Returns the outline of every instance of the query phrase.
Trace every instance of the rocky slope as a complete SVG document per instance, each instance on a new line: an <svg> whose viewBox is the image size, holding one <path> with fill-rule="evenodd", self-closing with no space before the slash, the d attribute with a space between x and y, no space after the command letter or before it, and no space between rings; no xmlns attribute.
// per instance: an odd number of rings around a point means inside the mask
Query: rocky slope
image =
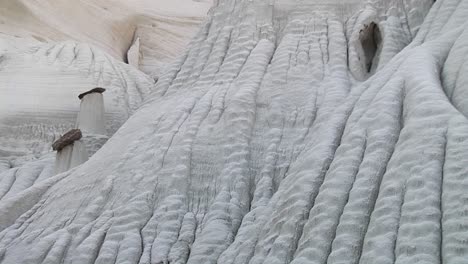
<svg viewBox="0 0 468 264"><path fill-rule="evenodd" d="M196 1L192 0L135 0L131 1L117 0L78 0L74 1L62 0L3 0L0 4L0 37L8 37L19 40L24 43L25 41L56 42L72 40L89 44L99 48L115 58L124 61L128 61L127 54L132 44L138 40L139 48L140 66L149 73L157 76L162 65L174 59L175 55L181 53L205 16L211 4L211 0Z"/></svg>
<svg viewBox="0 0 468 264"><path fill-rule="evenodd" d="M77 95L96 86L102 86L108 88L105 99L107 118L106 126L109 135L114 133L140 104L154 87L154 80L131 66L118 61L102 51L89 45L70 42L28 44L19 48L4 39L3 44L4 49L0 53L0 158L29 155L39 156L44 153L49 151L51 143L61 134L74 127L80 103Z"/></svg>
<svg viewBox="0 0 468 264"><path fill-rule="evenodd" d="M93 157L80 167L35 183L0 200L0 263L281 263L463 263L468 258L467 195L468 119L467 86L462 73L468 69L464 59L468 53L468 0L342 1L218 1L188 50L161 77L149 98Z"/></svg>
<svg viewBox="0 0 468 264"><path fill-rule="evenodd" d="M97 86L102 86L108 89L105 98L107 116L106 126L108 135L112 135L140 104L153 87L159 76L161 68L183 51L191 37L196 32L210 5L209 1L196 2L191 0L163 1L104 1L100 0L58 1L39 1L5 0L0 3L0 164L0 171L6 168L19 166L23 161L40 156L50 151L51 143L70 128L74 127L79 105L78 94ZM184 6L188 9L180 10L178 6ZM131 66L123 64L127 61Z"/></svg>

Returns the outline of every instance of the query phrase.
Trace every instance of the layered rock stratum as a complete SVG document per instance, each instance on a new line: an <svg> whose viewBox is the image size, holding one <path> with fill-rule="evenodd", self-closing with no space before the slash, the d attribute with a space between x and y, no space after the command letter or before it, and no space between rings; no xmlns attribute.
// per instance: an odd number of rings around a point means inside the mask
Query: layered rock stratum
<svg viewBox="0 0 468 264"><path fill-rule="evenodd" d="M215 2L206 20L186 51L160 75L154 88L138 92L134 111L108 142L83 165L57 175L48 172L52 154L4 171L0 177L0 263L147 263L298 264L311 263L360 264L465 263L468 258L468 107L467 100L468 86L463 73L468 69L465 60L468 54L468 0L398 0L302 1L220 0ZM125 80L139 76L146 81L147 75L122 63L119 69ZM131 104L117 104L125 109ZM88 66L89 74L97 73Z"/></svg>

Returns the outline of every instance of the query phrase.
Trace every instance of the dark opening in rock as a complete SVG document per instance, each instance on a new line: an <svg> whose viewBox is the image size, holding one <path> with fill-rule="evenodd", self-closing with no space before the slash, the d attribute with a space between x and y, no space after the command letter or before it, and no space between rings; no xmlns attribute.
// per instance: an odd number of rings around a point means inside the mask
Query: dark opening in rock
<svg viewBox="0 0 468 264"><path fill-rule="evenodd" d="M53 150L59 151L66 147L67 146L74 143L74 141L78 140L82 138L82 133L80 129L73 129L71 130L63 135L63 136L53 143L52 146Z"/></svg>
<svg viewBox="0 0 468 264"><path fill-rule="evenodd" d="M363 29L360 31L359 38L361 44L364 52L364 57L366 69L367 72L370 73L372 69L374 64L376 63L375 58L380 47L382 39L380 31L378 25L373 22L368 25L365 25Z"/></svg>
<svg viewBox="0 0 468 264"><path fill-rule="evenodd" d="M106 89L98 87L95 88L81 94L78 96L80 100L86 95L88 94L95 93L101 93L105 92Z"/></svg>

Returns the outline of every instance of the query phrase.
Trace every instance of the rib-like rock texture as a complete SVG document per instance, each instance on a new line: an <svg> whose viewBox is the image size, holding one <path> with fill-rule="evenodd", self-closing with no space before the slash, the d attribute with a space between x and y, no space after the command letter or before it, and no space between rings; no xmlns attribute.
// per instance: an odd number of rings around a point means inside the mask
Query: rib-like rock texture
<svg viewBox="0 0 468 264"><path fill-rule="evenodd" d="M89 161L77 168L42 181L0 200L0 263L216 263L229 264L330 263L363 264L464 263L468 258L468 125L467 84L464 80L468 50L468 0L347 1L260 1L220 0L188 50L159 80L152 96Z"/></svg>

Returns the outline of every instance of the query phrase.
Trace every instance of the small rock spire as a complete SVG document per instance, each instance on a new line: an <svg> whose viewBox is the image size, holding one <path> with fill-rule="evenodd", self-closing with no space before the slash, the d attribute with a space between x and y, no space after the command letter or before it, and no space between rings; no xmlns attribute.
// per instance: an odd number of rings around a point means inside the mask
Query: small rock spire
<svg viewBox="0 0 468 264"><path fill-rule="evenodd" d="M106 89L98 87L95 88L83 93L78 96L81 101L80 107L80 111L77 120L76 127L86 133L95 134L106 135L105 122L105 114L103 94L102 94Z"/></svg>

